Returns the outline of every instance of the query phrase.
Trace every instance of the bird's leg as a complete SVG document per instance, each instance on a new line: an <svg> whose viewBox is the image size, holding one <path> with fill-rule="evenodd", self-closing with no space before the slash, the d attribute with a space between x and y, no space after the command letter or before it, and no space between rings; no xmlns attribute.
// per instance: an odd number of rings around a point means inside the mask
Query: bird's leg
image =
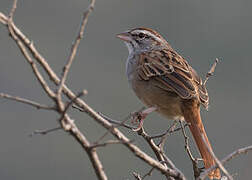
<svg viewBox="0 0 252 180"><path fill-rule="evenodd" d="M144 119L148 116L147 115L157 110L157 107L153 106L154 107L150 107L140 111L136 112L132 114L132 123L138 123L138 127L132 130L134 131L138 131L143 127L143 123Z"/></svg>

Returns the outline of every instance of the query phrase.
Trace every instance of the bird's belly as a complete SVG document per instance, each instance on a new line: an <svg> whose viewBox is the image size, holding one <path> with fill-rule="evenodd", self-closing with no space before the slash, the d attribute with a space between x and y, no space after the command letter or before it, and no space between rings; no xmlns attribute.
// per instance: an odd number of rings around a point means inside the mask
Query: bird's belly
<svg viewBox="0 0 252 180"><path fill-rule="evenodd" d="M138 81L138 80L134 82L130 82L134 91L140 100L148 107L153 107L153 106L157 107L157 112L158 112L162 115L170 119L177 119L183 117L181 110L181 98L177 95L175 93L164 90L154 85L149 81Z"/></svg>

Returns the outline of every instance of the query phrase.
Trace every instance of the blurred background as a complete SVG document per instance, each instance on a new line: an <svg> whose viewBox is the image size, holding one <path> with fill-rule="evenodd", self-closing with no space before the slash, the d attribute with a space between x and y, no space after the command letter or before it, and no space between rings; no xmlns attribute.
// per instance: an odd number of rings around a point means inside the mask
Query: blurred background
<svg viewBox="0 0 252 180"><path fill-rule="evenodd" d="M251 119L251 103L252 99L251 70L252 10L252 1L246 0L214 0L210 1L190 0L165 1L161 0L151 1L141 0L135 1L97 0L94 11L91 15L82 41L67 80L67 85L77 93L86 88L89 93L83 99L96 110L104 113L115 119L121 120L131 112L140 109L142 105L129 87L125 74L125 61L128 55L128 51L123 43L115 38L115 34L131 28L142 26L153 28L162 34L172 46L176 50L192 65L203 78L216 57L220 59L214 76L208 81L208 89L210 97L210 107L208 112L202 108L202 117L209 137L212 143L216 155L220 158L239 148L252 144ZM0 180L42 180L46 179L63 180L73 179L79 180L96 178L87 155L73 138L62 131L58 131L45 136L35 136L31 138L27 136L36 129L52 128L58 126L56 113L35 109L29 106L0 98L1 123L0 128ZM19 1L14 20L16 24L33 42L55 71L60 74L69 54L71 45L78 31L82 13L87 7L90 1L78 0L43 1L27 0ZM46 104L53 104L41 89L30 68L14 42L9 36L5 26L0 25L0 92L16 95ZM135 179L131 176L133 171L145 174L150 168L134 156L123 145L110 145L112 146L97 149L109 179L118 180ZM192 168L191 163L184 150L184 140L181 133L176 133L168 138L165 150L170 159L192 180ZM85 114L72 110L72 117L92 143L104 134L105 130ZM227 164L227 168L234 178L242 180L251 179L252 163L252 153L236 158ZM145 122L145 129L150 134L157 134L166 131L171 122L153 112ZM124 133L132 139L146 152L155 157L143 139L132 132L122 129ZM12 0L0 0L0 12L7 14L12 6ZM146 179L162 179L160 174L154 170L153 175ZM192 138L189 143L194 147ZM195 149L194 154L198 155Z"/></svg>

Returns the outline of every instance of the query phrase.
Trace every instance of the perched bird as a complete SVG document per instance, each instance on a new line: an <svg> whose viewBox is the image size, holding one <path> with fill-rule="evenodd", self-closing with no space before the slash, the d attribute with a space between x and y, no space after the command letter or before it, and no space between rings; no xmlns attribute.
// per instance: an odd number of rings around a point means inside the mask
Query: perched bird
<svg viewBox="0 0 252 180"><path fill-rule="evenodd" d="M179 55L161 35L152 29L140 27L118 34L117 37L124 41L128 48L129 54L126 65L126 72L128 80L138 98L148 107L153 109L168 119L183 120L190 124L189 127L203 160L206 169L216 164L208 149L206 142L211 150L212 148L208 139L201 119L200 110L201 103L206 108L208 107L209 99L206 88L201 79L194 70L183 57ZM210 179L221 179L220 169L212 170L208 175Z"/></svg>

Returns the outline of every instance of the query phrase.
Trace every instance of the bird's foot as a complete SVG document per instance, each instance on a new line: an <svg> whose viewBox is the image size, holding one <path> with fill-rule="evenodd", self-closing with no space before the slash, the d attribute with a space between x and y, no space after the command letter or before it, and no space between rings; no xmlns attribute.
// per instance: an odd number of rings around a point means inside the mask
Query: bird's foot
<svg viewBox="0 0 252 180"><path fill-rule="evenodd" d="M130 121L134 124L138 124L137 128L131 130L135 131L139 131L143 126L143 122L144 120L147 116L149 114L152 112L156 111L158 109L155 107L151 107L147 108L143 110L136 112L135 111L132 115L132 120Z"/></svg>

